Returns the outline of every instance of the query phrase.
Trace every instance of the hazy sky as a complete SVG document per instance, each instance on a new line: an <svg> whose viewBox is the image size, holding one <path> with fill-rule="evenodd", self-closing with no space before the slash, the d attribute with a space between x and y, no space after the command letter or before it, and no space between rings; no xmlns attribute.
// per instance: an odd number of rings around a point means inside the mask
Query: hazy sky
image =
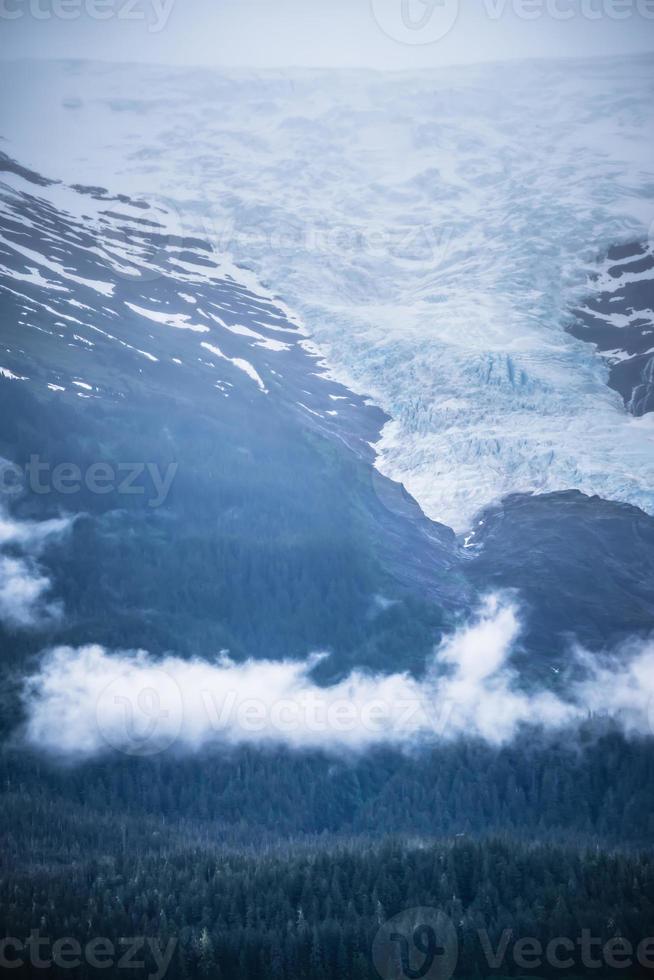
<svg viewBox="0 0 654 980"><path fill-rule="evenodd" d="M195 65L272 67L305 66L361 66L398 69L521 57L614 54L654 50L654 0L0 0L0 57L82 57Z"/></svg>

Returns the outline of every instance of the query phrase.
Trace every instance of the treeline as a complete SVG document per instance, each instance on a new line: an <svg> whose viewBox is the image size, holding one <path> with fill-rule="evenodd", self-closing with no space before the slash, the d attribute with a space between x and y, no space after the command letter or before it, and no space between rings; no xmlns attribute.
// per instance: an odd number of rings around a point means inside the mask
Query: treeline
<svg viewBox="0 0 654 980"><path fill-rule="evenodd" d="M74 937L81 947L98 936L117 944L125 937L149 937L173 953L165 976L170 980L194 977L236 980L378 980L372 945L387 921L407 909L439 910L448 921L446 953L453 954L454 976L474 980L488 976L525 976L517 943L528 938L545 950L552 939L564 939L574 946L572 966L565 970L544 961L534 976L609 976L617 971L610 964L592 968L584 964L583 936L592 937L594 957L611 960L606 949L642 947L654 924L654 863L651 856L580 852L548 846L529 846L498 840L475 842L466 839L439 843L390 841L336 847L306 846L287 853L226 853L213 846L138 855L128 852L87 858L84 862L41 868L0 880L0 927L4 936L27 937L32 928L51 944L59 937ZM84 963L73 976L123 976L115 962L100 971ZM629 978L652 975L637 963L634 951ZM142 974L155 973L157 965L146 948ZM27 963L15 976L37 975ZM71 976L71 970L53 968L48 975ZM417 924L430 912L417 913Z"/></svg>
<svg viewBox="0 0 654 980"><path fill-rule="evenodd" d="M480 742L461 741L418 751L382 749L344 758L325 753L252 748L216 749L192 757L170 754L141 759L112 754L77 766L59 765L37 755L5 748L0 754L0 783L5 794L21 800L22 820L8 831L23 835L30 813L41 807L38 833L46 850L66 847L66 835L58 836L63 814L72 840L78 841L82 832L70 826L71 819L93 828L98 817L113 813L116 827L127 817L152 818L168 826L187 821L210 832L214 840L237 845L328 834L353 835L417 834L427 836L510 834L525 837L645 848L654 838L654 756L651 739L627 741L616 732L591 737L590 727L575 744L511 745L498 750Z"/></svg>

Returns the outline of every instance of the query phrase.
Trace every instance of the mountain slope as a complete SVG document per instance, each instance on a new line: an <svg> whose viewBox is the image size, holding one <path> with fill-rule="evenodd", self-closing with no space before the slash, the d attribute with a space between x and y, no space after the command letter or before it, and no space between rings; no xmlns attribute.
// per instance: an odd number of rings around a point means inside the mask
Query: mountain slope
<svg viewBox="0 0 654 980"><path fill-rule="evenodd" d="M40 560L66 613L38 633L21 631L15 643L95 642L205 655L227 647L234 656L304 656L311 648L334 650L336 664L356 662L419 667L443 621L467 604L470 591L458 567L458 549L451 531L427 521L403 490L373 471L371 446L383 421L382 413L325 375L321 360L283 307L248 284L247 271L221 267L205 242L168 236L162 213L95 188L74 189L51 183L5 159L0 243L2 324L0 454L21 468L24 493L14 493L8 476L5 502L16 519L44 520L64 513L73 519L65 541L52 541ZM56 474L63 463L78 467L78 479L58 484ZM91 480L98 464L109 466L114 480ZM27 469L36 456L43 472Z"/></svg>

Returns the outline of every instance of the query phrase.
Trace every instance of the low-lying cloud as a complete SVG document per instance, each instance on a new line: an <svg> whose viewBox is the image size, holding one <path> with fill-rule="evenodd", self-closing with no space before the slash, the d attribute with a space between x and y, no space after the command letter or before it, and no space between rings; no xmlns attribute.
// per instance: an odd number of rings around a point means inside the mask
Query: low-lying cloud
<svg viewBox="0 0 654 980"><path fill-rule="evenodd" d="M36 626L59 615L61 611L60 604L50 598L51 581L37 559L48 542L67 531L72 523L72 518L66 517L40 521L19 521L14 519L0 507L0 623L11 628L27 628Z"/></svg>
<svg viewBox="0 0 654 980"><path fill-rule="evenodd" d="M39 570L38 564L29 559L8 557L0 555L0 622L11 627L28 627L59 614L59 605L46 600L51 586L49 578Z"/></svg>
<svg viewBox="0 0 654 980"><path fill-rule="evenodd" d="M36 554L40 553L47 540L68 530L72 522L70 517L64 517L41 521L18 521L12 518L0 509L0 546L11 545L18 545Z"/></svg>
<svg viewBox="0 0 654 980"><path fill-rule="evenodd" d="M477 736L496 746L511 741L526 724L554 732L580 724L590 713L612 715L627 733L650 732L650 709L654 701L654 642L634 644L603 660L582 651L570 654L579 678L565 684L565 696L548 689L525 691L510 659L519 638L520 622L514 604L490 596L474 619L441 642L420 681L407 673L371 674L356 670L338 683L322 688L310 676L321 655L313 655L302 662L261 660L236 663L224 656L211 660L185 660L172 656L156 659L144 651L110 652L100 646L59 647L45 654L39 671L26 680L24 694L27 716L25 739L34 747L69 756L87 757L112 748L132 754L146 755L172 747L193 752L209 744L282 744L293 748L362 749L381 744L400 745Z"/></svg>

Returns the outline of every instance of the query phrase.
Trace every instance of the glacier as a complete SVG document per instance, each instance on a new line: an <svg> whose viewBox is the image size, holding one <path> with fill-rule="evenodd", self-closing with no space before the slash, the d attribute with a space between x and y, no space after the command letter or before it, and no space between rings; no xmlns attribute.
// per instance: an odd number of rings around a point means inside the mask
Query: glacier
<svg viewBox="0 0 654 980"><path fill-rule="evenodd" d="M632 416L607 382L609 365L593 347L566 332L572 310L594 291L594 271L611 244L635 241L654 246L654 175L650 156L654 122L654 58L521 62L408 73L361 71L223 72L81 62L6 62L0 69L3 91L11 93L0 110L3 149L19 160L66 182L107 186L141 198L170 215L170 237L198 234L288 305L325 358L331 376L373 399L390 417L375 448L380 472L404 484L428 516L461 532L470 531L483 508L514 492L543 493L574 488L654 512L654 415Z"/></svg>

